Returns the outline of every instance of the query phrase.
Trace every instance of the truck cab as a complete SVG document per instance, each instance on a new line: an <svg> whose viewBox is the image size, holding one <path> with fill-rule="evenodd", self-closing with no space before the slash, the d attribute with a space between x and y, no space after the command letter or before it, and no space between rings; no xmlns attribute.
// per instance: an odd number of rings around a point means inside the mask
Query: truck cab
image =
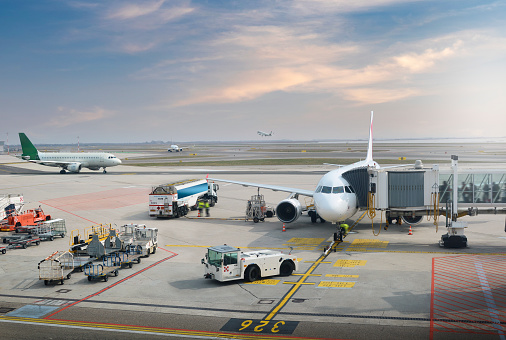
<svg viewBox="0 0 506 340"><path fill-rule="evenodd" d="M250 252L243 252L238 248L233 247L226 245L209 247L201 263L205 265L204 274L205 278L217 280L221 282L240 279L248 281L254 281L263 277L278 275L285 276L291 275L294 270L297 270L298 262L296 256L289 254L285 254L279 251L267 250L262 250Z"/></svg>

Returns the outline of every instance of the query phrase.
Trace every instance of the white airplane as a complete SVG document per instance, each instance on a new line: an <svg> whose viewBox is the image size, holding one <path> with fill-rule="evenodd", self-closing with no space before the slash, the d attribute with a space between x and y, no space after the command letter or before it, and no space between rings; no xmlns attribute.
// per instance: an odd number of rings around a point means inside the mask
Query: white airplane
<svg viewBox="0 0 506 340"><path fill-rule="evenodd" d="M168 148L168 152L182 152L184 148L183 147L179 147L178 145L173 144Z"/></svg>
<svg viewBox="0 0 506 340"><path fill-rule="evenodd" d="M277 186L210 178L212 180L279 191L290 193L289 197L281 201L276 208L276 214L279 220L285 223L295 222L302 213L302 206L298 199L298 195L313 197L316 212L310 215L312 222L316 222L318 217L322 222L328 221L338 225L354 215L358 210L358 200L356 190L361 188L353 188L345 178L355 170L373 168L379 169L379 165L373 159L372 126L373 128L373 112L371 112L371 122L370 126L368 147L366 159L352 164L340 167L325 174L320 180L314 190L308 190Z"/></svg>
<svg viewBox="0 0 506 340"><path fill-rule="evenodd" d="M273 136L272 135L272 131L269 133L268 133L261 131L257 131L257 135L258 134L263 137Z"/></svg>
<svg viewBox="0 0 506 340"><path fill-rule="evenodd" d="M25 134L26 133L19 133L19 136L23 152L21 158L30 162L36 163L47 166L60 167L61 169L60 173L63 174L67 171L75 173L79 173L83 167L92 170L98 170L103 167L103 173L106 173L106 167L111 167L121 164L121 160L112 154L108 153L47 153L39 152Z"/></svg>

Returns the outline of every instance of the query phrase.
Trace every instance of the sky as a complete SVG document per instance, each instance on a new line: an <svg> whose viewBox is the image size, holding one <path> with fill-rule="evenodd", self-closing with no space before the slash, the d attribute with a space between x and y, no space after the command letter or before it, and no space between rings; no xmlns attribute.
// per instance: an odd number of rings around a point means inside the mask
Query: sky
<svg viewBox="0 0 506 340"><path fill-rule="evenodd" d="M505 1L471 0L354 0L184 1L156 0L135 1L123 0L94 1L66 0L0 0L0 141L9 138L9 144L20 144L16 133L25 132L35 144L90 142L132 143L159 140L170 142L264 140L290 140L367 139L370 113L374 111L374 138L506 137L506 5ZM273 131L273 137L259 137L256 130Z"/></svg>

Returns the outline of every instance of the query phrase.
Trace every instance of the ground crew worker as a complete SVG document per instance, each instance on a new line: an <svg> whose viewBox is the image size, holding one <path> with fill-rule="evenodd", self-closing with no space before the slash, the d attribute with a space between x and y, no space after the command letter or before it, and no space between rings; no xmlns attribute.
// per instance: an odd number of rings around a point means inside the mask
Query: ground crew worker
<svg viewBox="0 0 506 340"><path fill-rule="evenodd" d="M210 217L210 213L209 211L210 205L208 200L205 201L206 216L209 217Z"/></svg>
<svg viewBox="0 0 506 340"><path fill-rule="evenodd" d="M199 215L200 217L202 213L204 208L204 203L201 199L200 201L199 199L198 204Z"/></svg>
<svg viewBox="0 0 506 340"><path fill-rule="evenodd" d="M343 223L340 226L341 231L341 235L342 235L346 236L348 232L349 228L349 226L347 224Z"/></svg>

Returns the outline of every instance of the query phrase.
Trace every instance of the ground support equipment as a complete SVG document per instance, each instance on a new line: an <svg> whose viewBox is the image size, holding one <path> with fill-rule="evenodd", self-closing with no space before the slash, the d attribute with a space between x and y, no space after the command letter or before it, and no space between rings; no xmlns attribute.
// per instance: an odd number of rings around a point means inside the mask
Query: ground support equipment
<svg viewBox="0 0 506 340"><path fill-rule="evenodd" d="M20 235L16 235L4 236L3 239L3 243L8 245L9 248L21 248L25 249L30 245L34 245L32 244L39 245L41 241L41 240L38 236L38 235L27 234L24 234Z"/></svg>
<svg viewBox="0 0 506 340"><path fill-rule="evenodd" d="M120 252L115 254L116 256L116 264L120 266L124 265L130 267L128 268L132 268L133 264L133 262L140 263L141 261L141 257L143 256L143 252L141 246L138 246L130 245L126 247L126 251L124 252Z"/></svg>
<svg viewBox="0 0 506 340"><path fill-rule="evenodd" d="M44 284L47 285L53 281L57 281L63 285L64 283L64 279L70 279L72 273L74 269L74 262L73 255L67 251L57 251L50 255L50 256L39 262L38 266L39 272L39 280L44 280Z"/></svg>
<svg viewBox="0 0 506 340"><path fill-rule="evenodd" d="M116 254L111 254L104 257L102 264L96 264L92 263L88 264L84 267L84 274L88 277L88 281L91 281L95 279L103 279L106 283L108 280L108 274L113 274L114 276L118 276L121 265L117 265L116 258Z"/></svg>

